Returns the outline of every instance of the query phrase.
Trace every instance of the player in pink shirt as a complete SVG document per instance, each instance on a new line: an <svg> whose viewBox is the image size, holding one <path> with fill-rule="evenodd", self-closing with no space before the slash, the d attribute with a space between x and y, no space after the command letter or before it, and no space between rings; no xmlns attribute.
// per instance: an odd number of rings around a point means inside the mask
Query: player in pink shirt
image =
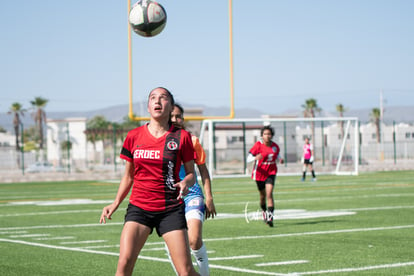
<svg viewBox="0 0 414 276"><path fill-rule="evenodd" d="M252 179L256 181L257 187L259 191L260 199L260 206L262 210L264 221L271 227L273 227L274 205L273 191L277 172L277 166L276 162L278 158L281 164L284 160L279 156L280 150L279 146L275 142L271 141L274 135L274 129L270 126L264 126L261 130L261 140L255 143L254 145L250 150L247 158L247 162L254 162L252 173Z"/></svg>
<svg viewBox="0 0 414 276"><path fill-rule="evenodd" d="M313 168L314 154L313 145L309 142L309 138L307 136L305 139L305 143L303 147L303 173L301 181L305 181L307 169L308 167L312 174L312 181L316 181L316 176Z"/></svg>

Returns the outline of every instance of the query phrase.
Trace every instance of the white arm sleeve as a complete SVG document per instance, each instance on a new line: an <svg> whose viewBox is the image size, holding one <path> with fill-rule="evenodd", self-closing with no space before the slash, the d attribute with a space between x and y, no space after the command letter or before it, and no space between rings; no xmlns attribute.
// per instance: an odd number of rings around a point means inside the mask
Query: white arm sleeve
<svg viewBox="0 0 414 276"><path fill-rule="evenodd" d="M246 162L249 163L253 161L255 161L255 156L253 156L250 152L249 155L247 157Z"/></svg>

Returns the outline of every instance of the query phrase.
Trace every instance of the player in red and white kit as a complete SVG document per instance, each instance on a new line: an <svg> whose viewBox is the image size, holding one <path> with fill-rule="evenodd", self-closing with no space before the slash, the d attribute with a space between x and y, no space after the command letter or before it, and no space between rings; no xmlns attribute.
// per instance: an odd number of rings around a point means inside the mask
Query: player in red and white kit
<svg viewBox="0 0 414 276"><path fill-rule="evenodd" d="M277 172L277 166L276 161L278 160L283 164L283 159L279 156L280 150L279 146L275 142L271 141L274 135L274 129L270 126L264 126L261 130L261 140L255 143L253 147L250 150L247 158L247 162L254 162L252 173L252 179L256 181L260 196L260 206L262 210L264 221L271 227L273 227L274 205L273 191Z"/></svg>
<svg viewBox="0 0 414 276"><path fill-rule="evenodd" d="M170 115L174 105L174 99L172 95L167 89L159 87L152 90L148 100L148 110L151 116L150 122L129 132L124 142L120 157L126 161L125 170L115 199L113 203L103 208L100 220L101 223L106 223L106 219L110 219L113 214L132 188L127 211L120 241L120 251L116 275L132 275L133 269L138 256L148 237L155 228L158 235L162 237L168 246L174 266L179 275L199 275L194 269L190 254L183 198L188 192L188 188L195 183L194 164L194 151L190 134L186 131L171 124ZM182 181L179 176L180 167L183 162L186 174Z"/></svg>
<svg viewBox="0 0 414 276"><path fill-rule="evenodd" d="M307 169L308 167L312 174L312 181L316 181L316 176L313 168L314 154L313 145L309 142L309 138L307 136L305 139L305 143L303 147L303 172L301 182L305 181Z"/></svg>

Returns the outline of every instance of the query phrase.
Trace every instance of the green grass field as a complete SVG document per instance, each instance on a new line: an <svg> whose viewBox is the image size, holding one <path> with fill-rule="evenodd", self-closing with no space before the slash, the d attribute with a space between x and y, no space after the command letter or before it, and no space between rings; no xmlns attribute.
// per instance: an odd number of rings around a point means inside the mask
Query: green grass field
<svg viewBox="0 0 414 276"><path fill-rule="evenodd" d="M298 177L278 177L274 193L276 201L276 219L274 229L255 219L258 208L258 194L254 182L248 178L214 179L213 188L218 217L205 223L204 230L204 240L209 252L211 275L220 275L414 275L414 171L368 173L357 176L320 176L317 182L300 182ZM107 182L80 181L76 182L55 182L0 184L0 275L114 275L119 251L118 244L127 202L125 201L107 225L99 225L98 221L102 208L114 198L118 184ZM162 240L154 233L147 242L136 265L134 275L174 275L165 253Z"/></svg>

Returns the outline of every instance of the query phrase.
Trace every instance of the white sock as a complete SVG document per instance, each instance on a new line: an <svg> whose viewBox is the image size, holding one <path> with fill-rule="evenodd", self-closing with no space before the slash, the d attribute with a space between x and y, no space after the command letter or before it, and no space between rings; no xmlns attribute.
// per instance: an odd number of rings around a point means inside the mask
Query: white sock
<svg viewBox="0 0 414 276"><path fill-rule="evenodd" d="M203 276L208 276L210 275L209 270L209 266L207 252L205 245L203 244L200 249L196 250L191 250L192 253L196 260L199 270L200 275Z"/></svg>

